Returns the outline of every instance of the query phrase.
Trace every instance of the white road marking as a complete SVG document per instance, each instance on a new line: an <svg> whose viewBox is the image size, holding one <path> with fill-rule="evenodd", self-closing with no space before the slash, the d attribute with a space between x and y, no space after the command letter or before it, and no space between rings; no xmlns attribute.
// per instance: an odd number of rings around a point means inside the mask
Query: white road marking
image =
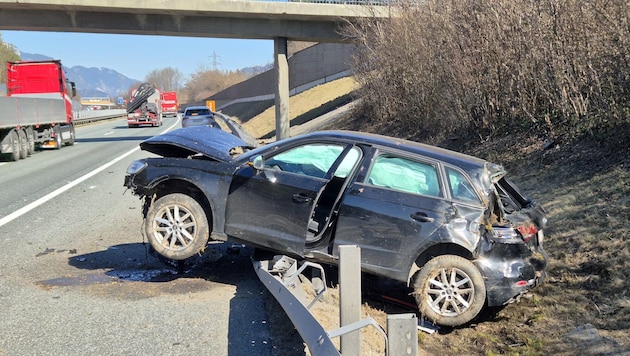
<svg viewBox="0 0 630 356"><path fill-rule="evenodd" d="M41 205L47 202L77 185L94 176L140 149L140 147L136 147L107 163L101 166L79 178L63 186L39 199L0 219L0 227L1 227ZM159 134L164 134L173 128L177 123L177 122L162 132Z"/></svg>
<svg viewBox="0 0 630 356"><path fill-rule="evenodd" d="M139 150L138 146L111 161L75 180L65 185L54 191L35 201L0 219L0 227L27 213L28 212L45 203L63 193L75 186L92 177L126 157Z"/></svg>

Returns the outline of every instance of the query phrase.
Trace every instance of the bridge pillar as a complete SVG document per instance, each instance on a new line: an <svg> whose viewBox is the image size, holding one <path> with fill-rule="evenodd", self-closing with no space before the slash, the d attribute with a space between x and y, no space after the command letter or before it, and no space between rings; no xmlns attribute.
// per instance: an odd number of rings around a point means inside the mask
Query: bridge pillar
<svg viewBox="0 0 630 356"><path fill-rule="evenodd" d="M287 55L287 39L284 37L276 37L274 40L274 58L276 77L275 103L276 123L276 140L284 139L289 137L290 120L289 117L289 75Z"/></svg>

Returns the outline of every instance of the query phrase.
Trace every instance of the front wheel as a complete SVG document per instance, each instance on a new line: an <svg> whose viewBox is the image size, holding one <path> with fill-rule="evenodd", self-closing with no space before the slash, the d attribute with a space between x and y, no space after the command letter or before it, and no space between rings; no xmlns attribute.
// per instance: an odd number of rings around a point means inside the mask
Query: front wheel
<svg viewBox="0 0 630 356"><path fill-rule="evenodd" d="M476 317L484 306L486 295L486 290L482 274L472 262L459 256L451 255L442 255L431 260L422 267L414 283L414 295L420 311L423 315L437 324L445 326L458 326L468 323Z"/></svg>
<svg viewBox="0 0 630 356"><path fill-rule="evenodd" d="M145 231L151 245L157 253L171 260L183 260L203 251L209 239L209 227L206 214L202 206L193 198L184 194L177 193L164 196L156 200L149 209L145 221Z"/></svg>

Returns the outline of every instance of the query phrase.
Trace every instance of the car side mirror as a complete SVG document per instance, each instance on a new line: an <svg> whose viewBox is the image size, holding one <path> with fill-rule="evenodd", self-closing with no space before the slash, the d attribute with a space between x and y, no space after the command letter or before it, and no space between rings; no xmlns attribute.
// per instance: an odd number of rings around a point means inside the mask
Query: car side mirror
<svg viewBox="0 0 630 356"><path fill-rule="evenodd" d="M256 156L251 163L251 166L255 169L260 171L261 170L264 168L264 160L262 156Z"/></svg>

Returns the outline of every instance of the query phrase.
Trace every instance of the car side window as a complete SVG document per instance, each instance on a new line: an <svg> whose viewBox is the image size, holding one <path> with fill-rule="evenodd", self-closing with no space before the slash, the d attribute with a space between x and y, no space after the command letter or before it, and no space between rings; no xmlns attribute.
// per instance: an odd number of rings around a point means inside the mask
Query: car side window
<svg viewBox="0 0 630 356"><path fill-rule="evenodd" d="M388 155L379 155L375 161L367 178L367 183L376 186L398 190L411 193L433 196L438 197L442 196L441 192L436 168L431 164L415 161L405 158Z"/></svg>
<svg viewBox="0 0 630 356"><path fill-rule="evenodd" d="M344 146L335 144L310 144L296 147L278 154L265 160L264 167L298 174L321 178L325 178L324 177L343 150Z"/></svg>
<svg viewBox="0 0 630 356"><path fill-rule="evenodd" d="M448 180L448 182L452 197L456 200L464 202L472 202L477 203L481 202L468 178L458 171L447 167L446 169Z"/></svg>

